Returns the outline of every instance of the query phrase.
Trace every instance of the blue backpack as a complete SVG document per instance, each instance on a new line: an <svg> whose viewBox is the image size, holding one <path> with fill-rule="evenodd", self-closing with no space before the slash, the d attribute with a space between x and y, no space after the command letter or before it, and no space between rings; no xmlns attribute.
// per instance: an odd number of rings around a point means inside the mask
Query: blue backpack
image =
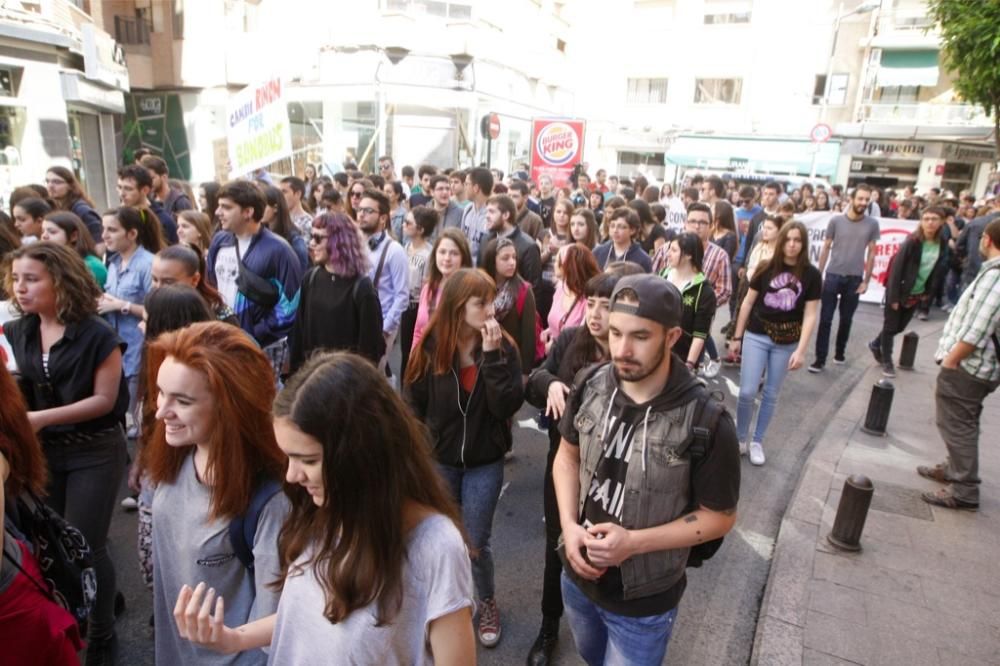
<svg viewBox="0 0 1000 666"><path fill-rule="evenodd" d="M252 583L254 578L254 562L253 547L260 515L264 507L272 497L282 490L281 482L273 479L267 479L258 484L255 488L246 512L242 515L235 517L230 523L228 529L228 535L236 556L249 573Z"/></svg>

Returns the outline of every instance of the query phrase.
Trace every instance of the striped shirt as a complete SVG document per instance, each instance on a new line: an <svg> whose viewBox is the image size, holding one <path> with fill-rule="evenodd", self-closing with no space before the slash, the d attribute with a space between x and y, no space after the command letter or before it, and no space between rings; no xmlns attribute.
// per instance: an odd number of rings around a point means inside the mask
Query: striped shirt
<svg viewBox="0 0 1000 666"><path fill-rule="evenodd" d="M935 357L940 362L960 341L976 347L974 351L960 362L960 367L974 377L993 382L1000 381L1000 364L991 337L997 333L1000 320L1000 257L984 262L976 278L963 293L945 325Z"/></svg>

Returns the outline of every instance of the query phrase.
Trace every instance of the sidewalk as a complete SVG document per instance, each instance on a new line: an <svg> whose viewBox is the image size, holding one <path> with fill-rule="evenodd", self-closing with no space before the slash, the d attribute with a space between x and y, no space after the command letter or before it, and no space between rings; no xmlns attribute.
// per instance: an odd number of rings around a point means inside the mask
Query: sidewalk
<svg viewBox="0 0 1000 666"><path fill-rule="evenodd" d="M891 413L885 438L861 432L872 385L883 377L874 363L823 432L807 461L781 525L758 622L751 663L764 666L792 664L937 665L1000 664L1000 449L1000 390L991 395L984 405L980 446L981 506L978 513L935 508L920 500L920 493L940 486L915 474L916 465L942 462L946 452L935 425L934 388L937 370L932 358L944 323L939 312L936 320L910 326L921 336L914 372L898 370ZM837 551L827 541L846 477L862 473L872 480L875 490L861 540L861 553Z"/></svg>

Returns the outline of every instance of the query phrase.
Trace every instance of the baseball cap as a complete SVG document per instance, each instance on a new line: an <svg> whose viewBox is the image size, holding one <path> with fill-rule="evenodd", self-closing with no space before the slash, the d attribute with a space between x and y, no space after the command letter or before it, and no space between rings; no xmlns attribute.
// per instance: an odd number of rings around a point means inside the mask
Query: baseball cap
<svg viewBox="0 0 1000 666"><path fill-rule="evenodd" d="M610 299L610 312L619 312L633 315L659 323L668 328L680 325L683 308L681 295L677 287L664 278L649 274L640 274L623 277L617 282ZM618 302L619 295L626 290L630 290L637 296L638 304Z"/></svg>

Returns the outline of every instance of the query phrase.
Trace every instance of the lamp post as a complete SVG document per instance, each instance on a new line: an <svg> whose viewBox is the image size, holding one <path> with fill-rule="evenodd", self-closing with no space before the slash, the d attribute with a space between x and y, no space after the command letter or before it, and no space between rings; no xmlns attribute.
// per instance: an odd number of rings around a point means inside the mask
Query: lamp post
<svg viewBox="0 0 1000 666"><path fill-rule="evenodd" d="M834 24L834 28L830 54L827 65L824 84L824 92L821 102L818 123L824 122L829 101L832 79L833 68L841 21L853 15L870 13L881 6L881 0L867 0L851 11L844 13L844 1L840 1ZM820 145L816 143L812 157L810 171L810 179L815 178Z"/></svg>

